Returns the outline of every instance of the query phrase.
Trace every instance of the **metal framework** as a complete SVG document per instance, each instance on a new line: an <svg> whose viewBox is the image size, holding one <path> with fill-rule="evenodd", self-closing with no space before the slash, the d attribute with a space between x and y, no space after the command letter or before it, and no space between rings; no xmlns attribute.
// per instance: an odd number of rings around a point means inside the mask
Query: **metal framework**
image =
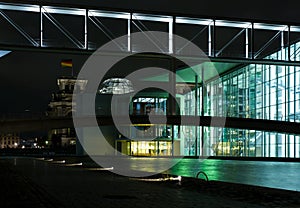
<svg viewBox="0 0 300 208"><path fill-rule="evenodd" d="M7 41L4 34L0 36L0 45L3 49L9 46L23 47L42 48L76 49L80 52L85 51L92 51L101 46L102 42L96 42L103 39L112 40L121 35L128 35L128 39L126 47L115 42L122 52L129 52L136 51L132 44L131 34L136 31L144 32L150 30L158 30L150 27L154 25L165 25L165 32L169 34L168 46L161 45L159 40L154 36L146 36L150 41L160 48L162 52L180 55L186 46L177 46L173 39L173 34L183 35L192 33L193 37L189 39L199 46L209 57L217 59L232 58L237 58L245 60L258 60L263 58L272 52L288 48L288 52L279 59L279 61L293 62L289 46L300 39L300 27L287 24L271 24L252 22L246 22L211 19L192 18L188 17L159 15L146 14L131 12L120 12L89 9L62 7L43 5L37 5L6 3L0 3L0 20L11 26L9 36L11 36L11 31L22 36L24 43L16 39L12 43ZM13 17L13 13L22 14L23 19L29 20L28 15L33 14L38 19L37 24L29 24L21 26L20 19ZM59 38L49 38L49 26L56 28ZM120 31L112 30L109 21L117 21L118 21ZM93 32L100 32L101 35L96 40L91 38ZM190 29L184 31L179 29L183 24ZM65 21L61 21L62 16L72 21L72 24ZM62 39L70 42L62 47ZM5 32L7 28L0 24L1 31ZM76 25L76 29L70 29L71 25ZM32 34L32 30L40 32ZM224 33L231 38L225 38ZM125 23L126 27L122 27Z"/></svg>

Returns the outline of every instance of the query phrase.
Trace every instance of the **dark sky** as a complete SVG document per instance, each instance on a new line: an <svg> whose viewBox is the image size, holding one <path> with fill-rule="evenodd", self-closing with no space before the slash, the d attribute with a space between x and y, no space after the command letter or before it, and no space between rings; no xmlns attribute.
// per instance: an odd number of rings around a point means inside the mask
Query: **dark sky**
<svg viewBox="0 0 300 208"><path fill-rule="evenodd" d="M27 52L13 51L12 53L0 59L0 71L1 83L0 81L1 95L0 112L5 113L24 112L26 109L34 112L41 112L46 110L48 104L51 99L51 93L57 90L56 78L62 76L71 76L72 71L69 69L62 69L59 62L63 59L67 59L71 58L73 61L75 75L83 64L87 57L85 56L48 53L32 52Z"/></svg>
<svg viewBox="0 0 300 208"><path fill-rule="evenodd" d="M12 53L0 59L0 75L1 79L0 86L1 92L0 115L6 113L23 112L27 109L34 112L46 110L47 105L51 98L51 93L56 90L56 78L63 75L71 75L71 70L61 70L59 64L61 59L68 58L73 59L75 73L79 71L87 57L76 55L51 53L13 51ZM286 0L284 1L264 1L222 0L211 0L207 1L197 0L186 0L182 1L176 0L154 0L150 1L134 0L75 0L71 2L70 0L41 0L44 2L68 4L87 5L99 7L133 10L131 11L140 10L168 13L174 13L215 17L250 19L266 21L287 22L292 22L300 25L300 15L299 8L295 5L297 1ZM32 2L41 2L41 1L29 1Z"/></svg>

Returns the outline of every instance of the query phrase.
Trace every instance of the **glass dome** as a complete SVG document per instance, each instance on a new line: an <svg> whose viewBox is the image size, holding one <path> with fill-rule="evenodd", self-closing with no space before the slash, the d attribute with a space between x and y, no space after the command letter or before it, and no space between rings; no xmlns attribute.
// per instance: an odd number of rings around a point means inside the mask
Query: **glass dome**
<svg viewBox="0 0 300 208"><path fill-rule="evenodd" d="M133 86L130 80L123 78L111 78L106 80L100 85L99 92L101 94L125 94L130 93L134 91Z"/></svg>

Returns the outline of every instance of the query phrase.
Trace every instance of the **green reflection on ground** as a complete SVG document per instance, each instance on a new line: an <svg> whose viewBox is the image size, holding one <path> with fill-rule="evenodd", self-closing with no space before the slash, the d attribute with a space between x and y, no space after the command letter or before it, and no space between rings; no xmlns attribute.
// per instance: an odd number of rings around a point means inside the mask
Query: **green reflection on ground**
<svg viewBox="0 0 300 208"><path fill-rule="evenodd" d="M211 180L222 180L222 175L223 175L220 171L218 167L220 166L223 161L221 160L206 160L200 159L196 162L195 163L195 159L182 159L181 161L171 168L168 172L170 174L178 175L188 177L196 177L197 173L200 171L202 171L206 173L210 181Z"/></svg>

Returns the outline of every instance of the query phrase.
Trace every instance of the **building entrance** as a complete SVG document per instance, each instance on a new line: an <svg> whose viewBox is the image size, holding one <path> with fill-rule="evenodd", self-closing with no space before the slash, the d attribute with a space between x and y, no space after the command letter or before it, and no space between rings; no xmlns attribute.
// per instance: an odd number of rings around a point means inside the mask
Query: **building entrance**
<svg viewBox="0 0 300 208"><path fill-rule="evenodd" d="M118 151L122 153L123 154L135 156L172 156L172 142L170 141L124 141L120 140L122 141L117 141L117 143Z"/></svg>

